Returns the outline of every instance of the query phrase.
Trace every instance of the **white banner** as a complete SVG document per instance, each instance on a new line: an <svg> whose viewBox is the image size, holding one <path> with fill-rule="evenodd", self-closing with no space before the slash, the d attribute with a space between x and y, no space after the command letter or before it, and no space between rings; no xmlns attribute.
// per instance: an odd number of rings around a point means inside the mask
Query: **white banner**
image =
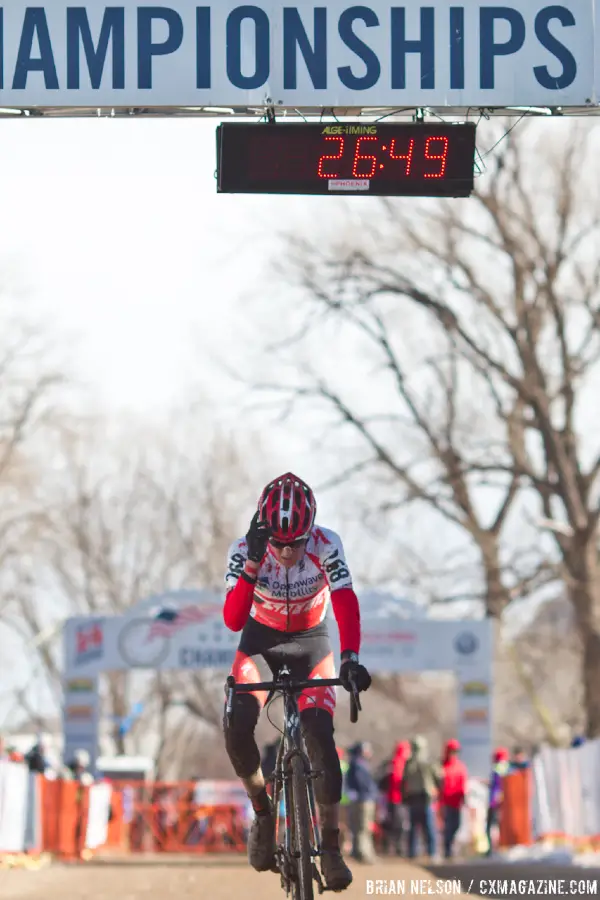
<svg viewBox="0 0 600 900"><path fill-rule="evenodd" d="M110 784L102 782L91 786L89 790L89 807L85 843L86 849L95 849L104 845L107 841L109 818L112 790Z"/></svg>
<svg viewBox="0 0 600 900"><path fill-rule="evenodd" d="M544 747L533 761L534 789L532 813L535 839L552 838L568 839L576 843L585 843L586 839L595 838L600 834L600 805L598 801L600 789L600 738L576 748L562 749Z"/></svg>
<svg viewBox="0 0 600 900"><path fill-rule="evenodd" d="M342 0L316 4L263 1L249 5L227 0L196 2L169 0L157 7L135 0L106 4L96 0L81 5L62 0L30 5L20 0L0 5L0 102L5 106L286 106L290 107L515 106L582 106L594 103L595 0L567 0L551 5L543 0L512 0L501 5L494 0L439 0L435 3L407 4L377 0L358 6Z"/></svg>
<svg viewBox="0 0 600 900"><path fill-rule="evenodd" d="M98 700L93 697L100 672L132 669L177 670L212 668L228 672L241 636L225 628L222 617L223 599L221 594L208 591L183 590L149 598L138 604L122 617L93 618L79 617L68 620L65 627L65 727L68 748L85 747L95 759L99 717ZM462 757L474 777L487 777L490 762L492 738L492 682L493 630L489 620L457 621L422 619L412 620L390 615L369 617L368 610L377 608L376 592L361 594L361 660L373 673L447 671L456 673L458 689L458 714L457 735L463 747ZM338 629L330 611L329 630L337 667L340 652Z"/></svg>
<svg viewBox="0 0 600 900"><path fill-rule="evenodd" d="M0 761L0 853L16 853L23 852L25 848L25 836L27 827L29 774L28 768L24 764Z"/></svg>
<svg viewBox="0 0 600 900"><path fill-rule="evenodd" d="M232 664L240 635L226 628L222 619L223 596L209 591L184 590L149 598L138 604L122 617L91 618L77 617L68 620L65 627L66 681L70 696L85 697L85 704L80 698L74 706L87 706L91 679L101 672L141 668L164 670L213 668L226 669ZM462 682L483 685L487 691L490 682L492 650L492 629L488 620L462 621L368 617L368 595L361 596L361 659L367 667L382 672L455 671ZM332 645L339 660L339 640L337 627L330 610L328 618ZM75 710L75 717L82 718L83 710Z"/></svg>

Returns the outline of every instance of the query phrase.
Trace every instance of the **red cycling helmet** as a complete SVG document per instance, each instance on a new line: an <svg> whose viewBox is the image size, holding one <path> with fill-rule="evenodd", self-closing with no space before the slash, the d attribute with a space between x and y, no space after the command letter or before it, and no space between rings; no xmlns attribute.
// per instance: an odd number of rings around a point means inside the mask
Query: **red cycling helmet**
<svg viewBox="0 0 600 900"><path fill-rule="evenodd" d="M274 544L286 545L301 541L307 537L314 523L316 511L316 502L312 491L307 484L292 473L289 472L270 482L264 489L258 503L259 516L261 520L267 522L271 529L271 537Z"/></svg>

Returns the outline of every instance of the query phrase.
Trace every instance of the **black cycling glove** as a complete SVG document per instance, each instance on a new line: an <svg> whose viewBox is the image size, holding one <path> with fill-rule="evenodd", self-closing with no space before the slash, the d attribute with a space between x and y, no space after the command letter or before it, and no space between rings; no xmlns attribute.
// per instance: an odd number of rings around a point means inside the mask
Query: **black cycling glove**
<svg viewBox="0 0 600 900"><path fill-rule="evenodd" d="M365 666L359 663L358 656L355 652L345 651L341 655L341 664L339 673L339 677L342 684L346 691L352 692L351 678L353 680L358 692L367 691L371 684L371 677Z"/></svg>
<svg viewBox="0 0 600 900"><path fill-rule="evenodd" d="M253 562L260 563L265 555L267 544L271 531L267 523L263 522L259 522L259 514L257 510L251 522L250 527L246 535L247 551L247 558Z"/></svg>

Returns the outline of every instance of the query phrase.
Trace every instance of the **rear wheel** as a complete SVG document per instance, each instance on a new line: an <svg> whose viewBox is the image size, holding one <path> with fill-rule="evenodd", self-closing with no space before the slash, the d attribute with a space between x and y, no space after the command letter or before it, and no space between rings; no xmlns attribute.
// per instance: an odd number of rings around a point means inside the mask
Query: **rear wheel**
<svg viewBox="0 0 600 900"><path fill-rule="evenodd" d="M311 844L310 839L312 828L306 783L306 774L302 757L294 756L291 761L292 781L293 814L292 819L292 849L296 857L295 861L296 877L292 887L292 900L314 900L313 881L313 860L311 854Z"/></svg>

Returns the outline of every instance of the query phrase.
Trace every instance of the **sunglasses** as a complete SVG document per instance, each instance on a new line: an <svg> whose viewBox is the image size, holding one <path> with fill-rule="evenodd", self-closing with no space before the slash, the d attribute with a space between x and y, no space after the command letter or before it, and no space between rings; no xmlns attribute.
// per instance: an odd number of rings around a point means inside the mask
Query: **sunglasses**
<svg viewBox="0 0 600 900"><path fill-rule="evenodd" d="M273 538L269 538L269 542L275 549L282 549L286 547L290 547L292 549L298 549L305 545L308 539L307 537L302 537L304 538L299 538L293 541L279 541Z"/></svg>

